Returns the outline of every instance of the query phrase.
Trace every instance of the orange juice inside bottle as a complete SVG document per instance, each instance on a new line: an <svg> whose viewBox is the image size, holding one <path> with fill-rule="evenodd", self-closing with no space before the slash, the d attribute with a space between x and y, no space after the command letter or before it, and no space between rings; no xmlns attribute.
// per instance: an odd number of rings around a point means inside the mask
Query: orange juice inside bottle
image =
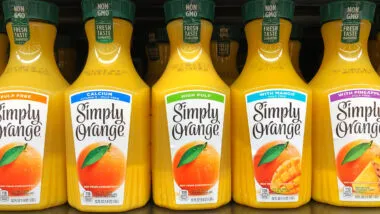
<svg viewBox="0 0 380 214"><path fill-rule="evenodd" d="M304 79L302 72L300 68L299 57L300 59L300 52L302 45L300 40L302 37L302 28L298 25L293 23L291 35L289 43L289 52L293 66L299 76L303 79Z"/></svg>
<svg viewBox="0 0 380 214"><path fill-rule="evenodd" d="M250 0L243 7L243 16L246 23L245 27L248 43L248 55L246 64L241 74L231 87L232 119L232 155L233 197L234 201L240 204L256 208L267 208L271 209L284 208L295 208L305 204L310 200L311 190L311 91L293 68L289 54L289 38L291 33L294 4L292 0L267 1L263 0Z"/></svg>
<svg viewBox="0 0 380 214"><path fill-rule="evenodd" d="M200 0L196 2L189 0L168 0L164 6L171 49L169 62L163 75L153 87L152 92L152 162L153 184L153 198L156 205L175 210L190 210L213 209L228 203L231 197L230 140L230 107L229 88L218 75L213 67L210 55L210 42L213 29L212 25L215 3L211 0Z"/></svg>
<svg viewBox="0 0 380 214"><path fill-rule="evenodd" d="M0 21L0 75L3 73L8 62L9 56L9 42L8 37L6 33L5 23L2 21Z"/></svg>
<svg viewBox="0 0 380 214"><path fill-rule="evenodd" d="M4 14L11 47L9 63L0 79L0 161L0 210L39 210L65 203L67 199L66 190L66 180L64 126L61 122L64 118L63 103L63 91L68 85L60 73L54 59L54 40L56 36L58 20L58 7L50 3L32 0L24 1L11 0L3 2Z"/></svg>
<svg viewBox="0 0 380 214"><path fill-rule="evenodd" d="M240 38L240 28L234 26L228 25L218 25L214 27L211 45L211 57L215 68L220 77L224 80L227 85L231 85L236 79L239 75L237 64L237 57L239 48L239 44L238 42Z"/></svg>
<svg viewBox="0 0 380 214"><path fill-rule="evenodd" d="M167 64L169 59L170 49L167 32L165 28L158 28L153 32L149 32L148 39L150 40L146 46L146 54L148 59L148 63L147 72L144 79L149 86L153 86L162 75L165 70Z"/></svg>
<svg viewBox="0 0 380 214"><path fill-rule="evenodd" d="M68 190L68 196L69 204L80 211L91 212L121 212L144 206L150 198L150 164L149 125L150 91L148 87L139 76L133 65L130 52L130 44L133 28L132 24L135 12L135 4L128 0L113 0L111 5L108 1L84 0L82 6L86 32L89 43L89 53L86 64L81 74L71 87L67 89L65 95L66 119Z"/></svg>
<svg viewBox="0 0 380 214"><path fill-rule="evenodd" d="M380 165L380 138L378 130L380 118L380 80L373 68L368 57L367 43L376 5L369 1L336 1L321 7L322 27L322 32L325 48L323 62L318 72L310 84L313 90L313 139L312 155L313 161L313 187L312 198L317 201L339 206L366 207L380 207L379 169Z"/></svg>
<svg viewBox="0 0 380 214"><path fill-rule="evenodd" d="M75 48L72 46L72 42L70 37L66 35L62 35L57 37L56 45L55 50L56 48L56 60L59 68L62 74L69 83L73 83L75 80L77 76L75 70L76 72L76 59L77 57Z"/></svg>

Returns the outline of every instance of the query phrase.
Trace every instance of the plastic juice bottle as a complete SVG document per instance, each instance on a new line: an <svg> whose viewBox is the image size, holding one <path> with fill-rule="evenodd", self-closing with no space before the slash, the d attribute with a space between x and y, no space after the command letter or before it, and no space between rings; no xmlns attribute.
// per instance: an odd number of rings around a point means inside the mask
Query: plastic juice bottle
<svg viewBox="0 0 380 214"><path fill-rule="evenodd" d="M310 199L311 191L311 91L293 68L289 54L289 39L291 32L294 4L292 0L269 1L265 0L250 0L243 7L243 14L246 24L245 29L248 41L248 55L246 64L241 74L231 87L232 119L232 139L233 198L235 202L248 206L258 208L295 208L307 203Z"/></svg>
<svg viewBox="0 0 380 214"><path fill-rule="evenodd" d="M71 38L66 35L62 35L57 37L56 46L56 60L59 68L62 74L69 83L73 83L77 77L76 74L76 57L77 59L76 51L72 44Z"/></svg>
<svg viewBox="0 0 380 214"><path fill-rule="evenodd" d="M66 203L66 184L64 126L61 122L64 118L63 105L63 92L68 84L61 75L54 59L54 41L56 34L56 26L58 22L58 7L53 4L41 1L31 0L22 1L16 0L6 0L2 4L10 42L10 59L4 73L0 78L0 183L0 210L38 210Z"/></svg>
<svg viewBox="0 0 380 214"><path fill-rule="evenodd" d="M195 210L216 208L228 203L231 197L230 140L230 107L229 88L218 75L213 67L210 55L210 44L215 3L211 0L168 0L164 6L171 49L169 62L163 75L153 87L152 92L152 110L153 190L154 202L159 206L176 210Z"/></svg>
<svg viewBox="0 0 380 214"><path fill-rule="evenodd" d="M130 52L130 44L133 28L132 24L135 13L135 4L128 0L82 0L82 6L86 32L89 43L89 55L85 66L81 74L71 87L65 92L67 150L68 190L68 198L70 205L81 211L102 212L120 212L144 206L150 198L150 164L149 127L150 89L139 76L133 65Z"/></svg>
<svg viewBox="0 0 380 214"><path fill-rule="evenodd" d="M295 24L293 24L292 29L289 45L289 52L293 66L299 76L303 79L304 79L302 72L300 68L299 62L300 52L302 44L301 44L300 40L302 37L303 32L301 27L299 25Z"/></svg>
<svg viewBox="0 0 380 214"><path fill-rule="evenodd" d="M211 57L216 70L220 77L224 80L227 85L231 85L236 79L239 75L237 64L237 58L239 47L240 32L240 28L234 26L226 25L218 25L214 27L211 45Z"/></svg>
<svg viewBox="0 0 380 214"><path fill-rule="evenodd" d="M147 72L144 79L148 85L153 86L161 76L165 70L169 59L170 49L167 32L165 28L157 28L154 32L150 32L148 36L149 41L146 47L146 53L148 60L148 65Z"/></svg>
<svg viewBox="0 0 380 214"><path fill-rule="evenodd" d="M6 33L5 23L2 21L0 21L0 76L4 71L6 66L9 58L9 42L8 37Z"/></svg>
<svg viewBox="0 0 380 214"><path fill-rule="evenodd" d="M369 1L336 1L321 7L322 28L325 50L323 61L319 71L310 84L313 90L313 107L317 110L313 112L313 191L312 196L314 200L340 206L380 207L379 171L380 139L379 130L380 112L380 79L374 70L369 59L367 49L367 43L376 5Z"/></svg>

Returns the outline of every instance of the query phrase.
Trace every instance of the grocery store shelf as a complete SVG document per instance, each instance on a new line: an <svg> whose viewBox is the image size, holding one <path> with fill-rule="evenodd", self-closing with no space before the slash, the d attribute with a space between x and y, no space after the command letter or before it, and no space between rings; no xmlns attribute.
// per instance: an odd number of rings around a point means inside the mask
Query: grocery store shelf
<svg viewBox="0 0 380 214"><path fill-rule="evenodd" d="M151 203L142 208L127 212L129 214L169 214L173 213L180 214L203 214L201 213L210 214L347 214L345 213L354 214L374 214L379 212L379 208L348 208L336 207L315 202L310 202L310 203L299 208L295 209L277 210L271 209L267 210L259 209L255 209L233 203L229 204L225 206L215 210L199 211L175 211L169 210L162 208L156 206ZM67 205L64 205L59 207L48 209L43 211L23 212L12 212L12 214L51 214L79 214L83 213L72 208ZM0 214L6 213L9 214L9 212L0 212Z"/></svg>

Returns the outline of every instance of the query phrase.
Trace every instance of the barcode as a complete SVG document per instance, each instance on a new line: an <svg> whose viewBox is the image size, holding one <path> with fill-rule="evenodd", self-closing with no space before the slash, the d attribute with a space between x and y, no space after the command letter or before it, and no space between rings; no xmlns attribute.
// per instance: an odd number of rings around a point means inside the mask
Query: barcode
<svg viewBox="0 0 380 214"><path fill-rule="evenodd" d="M85 201L87 202L91 202L92 200L92 192L90 191L86 191L83 193Z"/></svg>
<svg viewBox="0 0 380 214"><path fill-rule="evenodd" d="M188 198L188 191L186 190L180 190L180 196L181 200L187 200Z"/></svg>
<svg viewBox="0 0 380 214"><path fill-rule="evenodd" d="M264 199L269 199L270 194L269 193L269 189L266 188L262 188L261 191L261 197Z"/></svg>
<svg viewBox="0 0 380 214"><path fill-rule="evenodd" d="M353 196L353 192L351 187L346 186L344 187L343 188L343 196L345 197L349 197L349 198Z"/></svg>
<svg viewBox="0 0 380 214"><path fill-rule="evenodd" d="M191 198L191 202L199 202L197 203L202 202L210 202L214 200L214 198L212 197L204 197L200 198Z"/></svg>
<svg viewBox="0 0 380 214"><path fill-rule="evenodd" d="M119 200L115 199L96 199L95 202L97 204L118 204L119 202Z"/></svg>

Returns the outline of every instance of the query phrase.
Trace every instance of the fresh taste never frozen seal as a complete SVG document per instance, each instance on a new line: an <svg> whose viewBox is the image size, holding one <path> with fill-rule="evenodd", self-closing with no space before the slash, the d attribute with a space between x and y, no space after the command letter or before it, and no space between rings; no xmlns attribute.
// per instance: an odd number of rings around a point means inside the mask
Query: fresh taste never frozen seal
<svg viewBox="0 0 380 214"><path fill-rule="evenodd" d="M214 1L210 0L168 0L164 5L165 14L165 18L166 22L176 19L183 18L183 42L192 44L200 42L201 28L201 19L204 19L212 21L214 20L214 13L215 5Z"/></svg>

